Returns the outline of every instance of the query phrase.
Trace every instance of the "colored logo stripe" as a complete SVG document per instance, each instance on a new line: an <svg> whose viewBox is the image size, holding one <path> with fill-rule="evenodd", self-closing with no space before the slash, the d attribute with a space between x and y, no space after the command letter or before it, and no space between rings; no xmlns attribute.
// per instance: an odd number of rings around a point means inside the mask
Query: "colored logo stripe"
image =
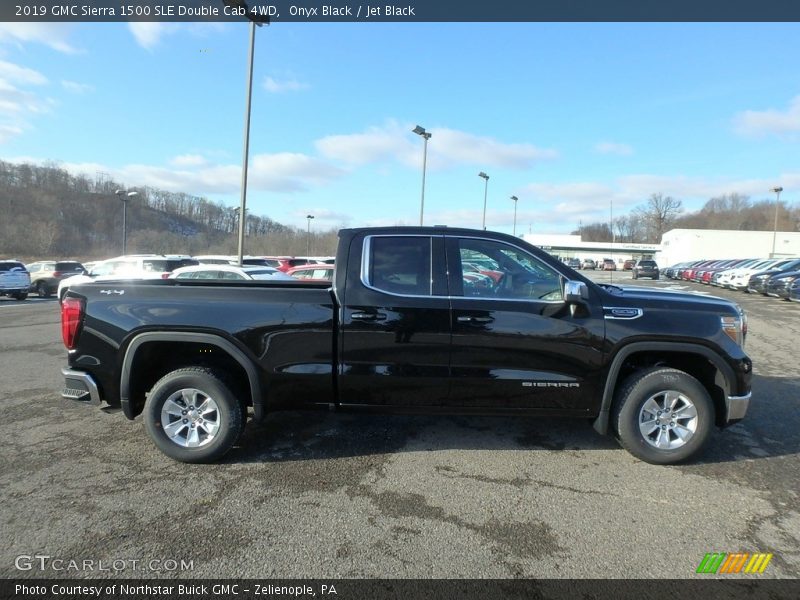
<svg viewBox="0 0 800 600"><path fill-rule="evenodd" d="M699 573L716 573L723 560L725 559L726 555L725 553L707 553L701 562L696 572Z"/></svg>
<svg viewBox="0 0 800 600"><path fill-rule="evenodd" d="M735 553L733 554L729 554L727 559L723 564L719 572L720 573L739 573L745 561L749 557L749 553Z"/></svg>
<svg viewBox="0 0 800 600"><path fill-rule="evenodd" d="M697 568L696 572L706 574L716 574L749 573L763 573L774 555L770 553L756 553L752 554L743 552L741 553L707 553Z"/></svg>
<svg viewBox="0 0 800 600"><path fill-rule="evenodd" d="M760 554L754 554L752 558L745 569L744 573L763 573L773 556L772 552L768 554L762 553Z"/></svg>

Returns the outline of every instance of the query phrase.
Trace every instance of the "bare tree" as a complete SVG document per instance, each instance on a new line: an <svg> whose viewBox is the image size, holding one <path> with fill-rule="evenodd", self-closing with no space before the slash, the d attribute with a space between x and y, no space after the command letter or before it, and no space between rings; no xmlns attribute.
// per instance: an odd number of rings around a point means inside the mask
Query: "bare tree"
<svg viewBox="0 0 800 600"><path fill-rule="evenodd" d="M647 233L646 238L649 243L660 243L662 235L671 228L674 221L683 210L681 201L670 196L666 196L661 193L654 193L648 199L646 204L634 210L644 222Z"/></svg>
<svg viewBox="0 0 800 600"><path fill-rule="evenodd" d="M738 230L743 229L747 220L748 212L752 205L748 196L742 195L734 192L710 199L699 212L706 222L707 228L720 229L729 229Z"/></svg>

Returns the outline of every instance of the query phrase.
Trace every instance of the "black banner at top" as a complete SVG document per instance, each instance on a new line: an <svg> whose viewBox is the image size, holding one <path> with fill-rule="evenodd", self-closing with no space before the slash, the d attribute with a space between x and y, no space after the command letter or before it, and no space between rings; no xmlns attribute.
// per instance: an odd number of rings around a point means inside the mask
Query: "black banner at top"
<svg viewBox="0 0 800 600"><path fill-rule="evenodd" d="M474 0L342 0L325 3L309 0L1 0L0 5L0 21L21 22L198 21L319 22L646 22L800 22L800 0Z"/></svg>

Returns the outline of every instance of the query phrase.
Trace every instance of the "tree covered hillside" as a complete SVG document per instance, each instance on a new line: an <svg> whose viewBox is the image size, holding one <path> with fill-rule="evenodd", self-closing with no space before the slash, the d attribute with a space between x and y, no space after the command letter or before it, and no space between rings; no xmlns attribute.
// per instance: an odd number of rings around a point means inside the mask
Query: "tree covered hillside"
<svg viewBox="0 0 800 600"><path fill-rule="evenodd" d="M107 178L92 179L73 175L55 165L15 164L0 160L0 257L14 256L22 259L47 258L103 258L121 254L123 206L115 192L124 186ZM127 189L138 193L127 200L128 253L235 254L237 250L238 210L202 197L145 187ZM247 212L245 253L263 255L305 255L307 248L306 230L281 224L263 216L251 215ZM310 251L318 256L335 253L336 231L313 233Z"/></svg>

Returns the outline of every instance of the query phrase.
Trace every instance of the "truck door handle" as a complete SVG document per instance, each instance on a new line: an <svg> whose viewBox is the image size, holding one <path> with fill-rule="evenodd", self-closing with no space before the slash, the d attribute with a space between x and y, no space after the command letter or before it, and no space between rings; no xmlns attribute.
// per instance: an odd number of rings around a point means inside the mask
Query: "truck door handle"
<svg viewBox="0 0 800 600"><path fill-rule="evenodd" d="M351 320L369 321L384 320L387 318L387 315L383 313L359 312L354 312L351 316Z"/></svg>
<svg viewBox="0 0 800 600"><path fill-rule="evenodd" d="M494 319L491 317L464 316L463 316L457 317L457 322L461 323L482 324L488 323L493 321Z"/></svg>

